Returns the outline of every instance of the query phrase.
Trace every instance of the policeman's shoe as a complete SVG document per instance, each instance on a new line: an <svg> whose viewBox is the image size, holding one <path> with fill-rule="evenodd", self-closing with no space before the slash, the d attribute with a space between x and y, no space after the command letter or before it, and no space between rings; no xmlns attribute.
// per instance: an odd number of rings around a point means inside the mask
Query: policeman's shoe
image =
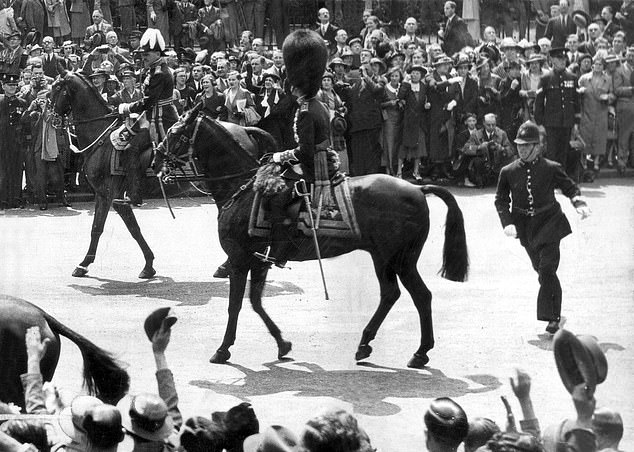
<svg viewBox="0 0 634 452"><path fill-rule="evenodd" d="M136 207L140 207L143 205L142 200L138 199L131 198L126 196L127 197L115 199L113 200L113 204L122 205L128 205Z"/></svg>
<svg viewBox="0 0 634 452"><path fill-rule="evenodd" d="M468 178L465 178L463 183L464 187L473 188L477 187L476 186L475 184L471 182Z"/></svg>
<svg viewBox="0 0 634 452"><path fill-rule="evenodd" d="M551 334L555 334L559 329L559 321L555 320L551 320L546 327L546 332L547 332Z"/></svg>
<svg viewBox="0 0 634 452"><path fill-rule="evenodd" d="M60 206L67 207L72 207L71 203L70 203L65 195L63 195L61 200L60 202Z"/></svg>
<svg viewBox="0 0 634 452"><path fill-rule="evenodd" d="M48 209L48 204L46 203L40 203L39 206L39 210L44 211Z"/></svg>

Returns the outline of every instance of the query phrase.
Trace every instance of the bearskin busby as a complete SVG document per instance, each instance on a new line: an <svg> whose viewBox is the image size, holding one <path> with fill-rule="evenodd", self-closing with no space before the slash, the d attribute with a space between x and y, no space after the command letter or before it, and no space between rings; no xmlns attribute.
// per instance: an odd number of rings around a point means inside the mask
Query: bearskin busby
<svg viewBox="0 0 634 452"><path fill-rule="evenodd" d="M283 56L287 74L287 79L291 86L300 90L305 97L311 98L316 95L321 86L322 77L325 71L327 62L329 57L329 52L322 37L314 31L308 30L297 30L289 35L285 40L283 44Z"/></svg>

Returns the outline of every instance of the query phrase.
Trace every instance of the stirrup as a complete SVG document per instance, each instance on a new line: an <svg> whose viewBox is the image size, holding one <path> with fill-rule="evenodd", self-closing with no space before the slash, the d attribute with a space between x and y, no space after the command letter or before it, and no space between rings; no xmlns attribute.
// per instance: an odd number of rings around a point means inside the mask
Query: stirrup
<svg viewBox="0 0 634 452"><path fill-rule="evenodd" d="M280 268L286 268L285 266L286 262L278 262L278 260L274 257L270 256L270 251L271 247L267 246L264 253L254 252L253 255L261 261L270 264L275 265Z"/></svg>

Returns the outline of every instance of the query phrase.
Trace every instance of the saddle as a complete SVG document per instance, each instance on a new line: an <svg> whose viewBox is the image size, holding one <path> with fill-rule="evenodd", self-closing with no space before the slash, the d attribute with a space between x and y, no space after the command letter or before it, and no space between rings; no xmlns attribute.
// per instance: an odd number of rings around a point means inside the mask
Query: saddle
<svg viewBox="0 0 634 452"><path fill-rule="evenodd" d="M308 212L303 202L301 203L296 228L306 236L312 236L310 214L315 224L315 229L318 237L332 237L357 239L361 236L353 205L347 176L341 175L333 180L331 186L333 203L322 206L319 210L311 201L312 211ZM265 237L270 238L271 228L270 214L265 207L264 196L261 191L255 190L255 195L252 205L250 216L248 232L250 236ZM314 188L312 184L311 189L311 200Z"/></svg>

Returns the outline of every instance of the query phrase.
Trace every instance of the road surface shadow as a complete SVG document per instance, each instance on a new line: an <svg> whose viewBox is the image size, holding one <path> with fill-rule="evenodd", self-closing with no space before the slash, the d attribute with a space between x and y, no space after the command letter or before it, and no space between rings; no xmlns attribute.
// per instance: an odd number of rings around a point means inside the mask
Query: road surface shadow
<svg viewBox="0 0 634 452"><path fill-rule="evenodd" d="M2 211L2 216L21 217L29 218L34 217L51 217L74 216L80 215L82 212L73 208L57 207L57 203L49 203L49 206L47 210L41 211L37 206L23 209L10 209Z"/></svg>
<svg viewBox="0 0 634 452"><path fill-rule="evenodd" d="M190 384L200 388L209 389L221 394L230 395L248 401L251 397L289 391L300 397L332 397L353 405L354 412L374 416L387 416L399 413L401 409L398 405L385 400L391 398L414 398L459 397L466 394L492 391L501 386L500 380L490 375L476 375L466 376L473 384L461 379L449 378L437 369L425 368L426 372L380 366L365 362L362 366L373 370L340 370L328 371L313 363L303 362L295 362L296 369L277 366L281 361L263 364L268 370L254 371L237 364L229 364L244 373L244 385L228 384L211 380L192 380Z"/></svg>
<svg viewBox="0 0 634 452"><path fill-rule="evenodd" d="M194 281L175 281L171 278L159 276L150 280L137 282L119 281L89 276L84 278L101 282L99 286L89 286L74 284L70 284L69 287L90 296L134 296L143 298L160 299L170 301L179 302L179 306L195 306L208 304L212 297L229 299L229 279L208 282ZM301 288L289 282L281 281L272 281L265 286L264 298L278 296L304 293Z"/></svg>

